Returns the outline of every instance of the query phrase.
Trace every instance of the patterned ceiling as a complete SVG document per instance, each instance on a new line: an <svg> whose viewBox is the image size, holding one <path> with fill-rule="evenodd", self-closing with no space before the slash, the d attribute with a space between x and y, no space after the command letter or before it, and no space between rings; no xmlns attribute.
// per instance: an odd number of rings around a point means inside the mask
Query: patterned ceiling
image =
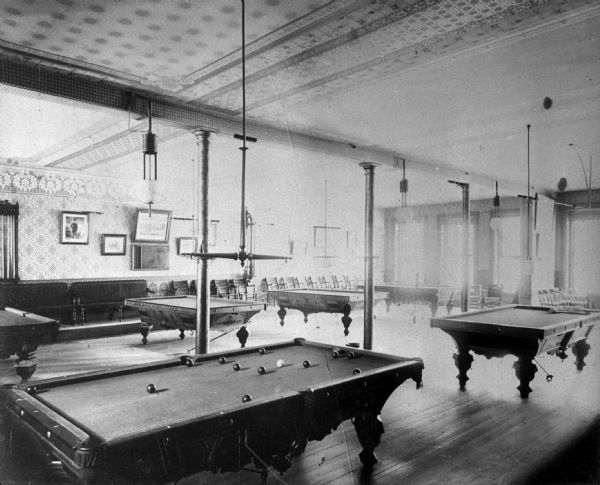
<svg viewBox="0 0 600 485"><path fill-rule="evenodd" d="M354 139L355 134L345 133L342 119L339 129L332 130L292 114L299 107L333 99L346 92L466 53L478 53L569 22L571 18L598 14L598 0L246 0L246 45L247 105L249 118L276 126L285 120L286 129L336 140ZM218 110L236 116L241 112L241 2L237 0L0 0L0 59L71 74L78 74L119 86ZM105 115L92 129L93 135L82 137L85 128L65 134L70 149L60 148L58 141L35 154L27 161L39 166L83 169L139 150L139 137L133 137L131 122ZM178 137L177 128L161 128L167 137ZM391 145L377 148L401 154L401 147ZM0 161L11 155L0 153Z"/></svg>

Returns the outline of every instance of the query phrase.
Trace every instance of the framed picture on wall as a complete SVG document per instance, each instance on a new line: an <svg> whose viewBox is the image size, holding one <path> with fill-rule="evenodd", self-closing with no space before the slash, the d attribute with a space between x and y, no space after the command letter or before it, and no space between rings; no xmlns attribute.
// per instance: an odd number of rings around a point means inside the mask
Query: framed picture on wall
<svg viewBox="0 0 600 485"><path fill-rule="evenodd" d="M89 213L85 212L69 212L65 211L61 213L61 223L60 244L88 244L89 240Z"/></svg>
<svg viewBox="0 0 600 485"><path fill-rule="evenodd" d="M135 227L134 231L133 242L164 243L168 243L171 218L171 211L163 210L143 210L139 209L136 215Z"/></svg>
<svg viewBox="0 0 600 485"><path fill-rule="evenodd" d="M195 248L194 247L194 237L181 237L177 239L177 254L181 255L193 253Z"/></svg>
<svg viewBox="0 0 600 485"><path fill-rule="evenodd" d="M101 255L126 255L126 244L127 236L123 234L102 234L101 245Z"/></svg>

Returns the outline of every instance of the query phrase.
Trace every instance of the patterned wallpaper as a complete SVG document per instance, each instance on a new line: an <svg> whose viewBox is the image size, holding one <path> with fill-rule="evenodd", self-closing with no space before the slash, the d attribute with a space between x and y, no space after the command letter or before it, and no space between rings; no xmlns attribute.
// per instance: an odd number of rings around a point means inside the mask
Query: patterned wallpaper
<svg viewBox="0 0 600 485"><path fill-rule="evenodd" d="M115 180L20 169L16 168L0 168L0 198L19 204L19 275L22 280L78 279L87 278L156 278L162 276L176 277L183 276L195 277L196 265L189 259L176 254L176 237L191 236L191 221L172 221L170 238L170 269L162 271L131 271L131 238L136 210L144 207L145 192L142 182ZM90 212L90 224L89 245L59 244L61 211ZM103 233L127 235L127 249L125 256L101 256L100 251L101 237ZM171 199L181 206L190 195L164 186L163 191L171 191Z"/></svg>

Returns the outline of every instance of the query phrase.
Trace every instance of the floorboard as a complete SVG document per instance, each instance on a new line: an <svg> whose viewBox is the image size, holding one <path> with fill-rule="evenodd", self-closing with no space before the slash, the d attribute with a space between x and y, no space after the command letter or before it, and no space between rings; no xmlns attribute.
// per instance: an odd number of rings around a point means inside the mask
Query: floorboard
<svg viewBox="0 0 600 485"><path fill-rule="evenodd" d="M600 330L593 331L588 342L592 345L583 373L575 369L573 355L563 362L551 355L538 358L539 371L532 383L533 392L527 400L520 400L512 364L516 359L511 356L489 360L475 355L466 392L459 391L453 359L454 343L445 333L430 327L427 306L392 307L389 313L379 304L374 329L374 350L424 358L424 387L418 390L412 381L404 382L392 395L381 413L386 430L376 451L379 461L370 475L364 475L358 456L360 448L352 423L346 422L321 441L309 442L306 450L283 475L270 473L266 483L325 485L439 484L450 485L485 484L583 484L600 483ZM156 331L151 333L148 345L143 345L139 334L64 341L41 346L36 353L40 362L34 379L160 360L193 351L193 336L179 340L177 331ZM362 315L354 315L348 338L343 336L343 328L338 316L325 314L311 315L306 325L300 312L288 311L285 327L281 327L274 307L270 306L249 324L250 344L265 344L300 337L336 345L362 341ZM37 456L35 442L22 444L20 456L8 455L5 446L0 446L0 484L5 485L56 485L69 482L59 466ZM223 474L204 473L180 479L176 485L223 484L259 484L261 480L258 474L242 471ZM210 348L214 353L238 347L236 336L232 333L213 340ZM12 359L0 362L0 384L16 382ZM0 440L7 444L8 437L0 422ZM555 376L547 383L542 368Z"/></svg>

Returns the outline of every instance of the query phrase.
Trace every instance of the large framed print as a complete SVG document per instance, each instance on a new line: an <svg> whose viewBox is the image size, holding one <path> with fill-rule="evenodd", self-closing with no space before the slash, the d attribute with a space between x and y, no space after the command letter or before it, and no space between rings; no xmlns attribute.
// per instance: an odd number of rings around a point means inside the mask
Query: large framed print
<svg viewBox="0 0 600 485"><path fill-rule="evenodd" d="M89 240L89 213L85 212L69 212L65 211L61 213L61 223L60 244L88 244Z"/></svg>
<svg viewBox="0 0 600 485"><path fill-rule="evenodd" d="M135 227L133 239L133 242L162 243L168 243L171 219L171 211L163 210L143 210L139 209L136 215Z"/></svg>
<svg viewBox="0 0 600 485"><path fill-rule="evenodd" d="M187 255L191 253L194 253L195 249L194 238L192 237L179 237L177 243L178 241L178 253L176 254L183 255Z"/></svg>
<svg viewBox="0 0 600 485"><path fill-rule="evenodd" d="M101 255L126 255L126 244L127 236L124 234L102 234L101 249Z"/></svg>

